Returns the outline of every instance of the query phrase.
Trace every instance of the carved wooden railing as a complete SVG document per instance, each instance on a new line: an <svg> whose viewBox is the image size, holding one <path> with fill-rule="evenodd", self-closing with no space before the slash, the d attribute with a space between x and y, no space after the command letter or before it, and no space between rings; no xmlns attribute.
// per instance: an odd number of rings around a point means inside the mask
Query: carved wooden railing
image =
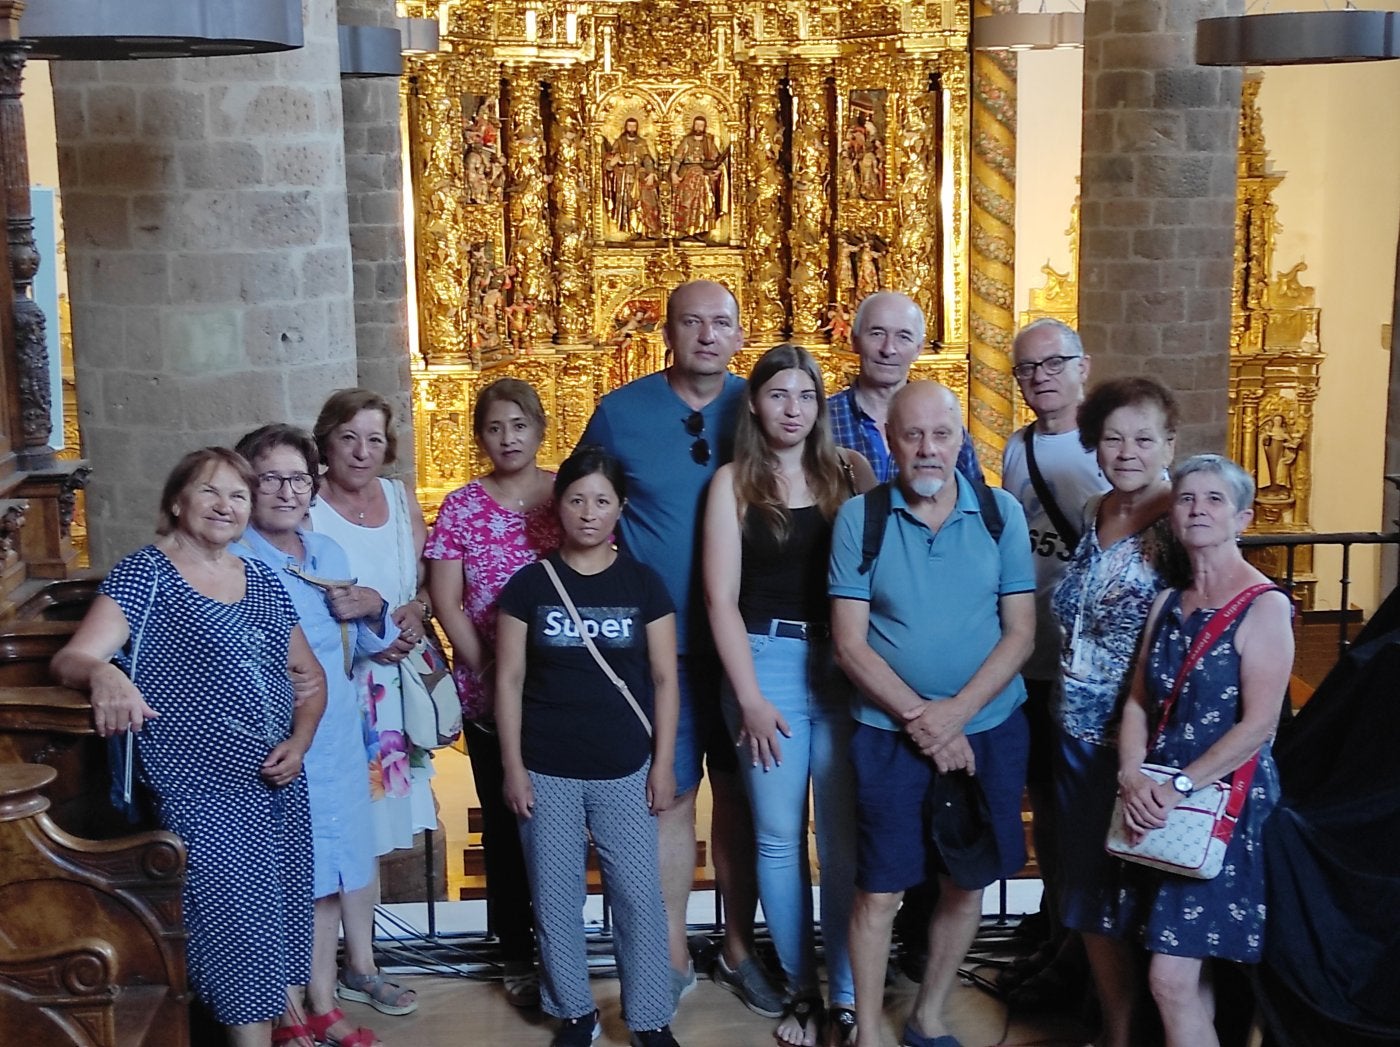
<svg viewBox="0 0 1400 1047"><path fill-rule="evenodd" d="M0 992L0 1041L34 1047L179 1047L190 1042L181 895L185 865L184 845L171 833L155 831L107 841L83 840L57 826L42 791L56 780L55 769L34 763L0 763ZM0 688L2 692L40 688Z"/></svg>

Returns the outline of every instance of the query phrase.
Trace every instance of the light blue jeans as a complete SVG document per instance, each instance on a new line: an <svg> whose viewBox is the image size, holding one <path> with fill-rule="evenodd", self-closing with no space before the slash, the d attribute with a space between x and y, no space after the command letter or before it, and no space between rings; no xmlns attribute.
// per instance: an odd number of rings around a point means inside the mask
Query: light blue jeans
<svg viewBox="0 0 1400 1047"><path fill-rule="evenodd" d="M791 738L779 737L782 764L767 770L752 764L747 749L739 753L740 770L750 798L757 846L757 881L764 914L790 990L805 991L818 988L807 842L807 796L811 782L820 866L820 912L832 1004L851 1006L855 998L848 946L848 928L854 892L855 866L855 785L848 753L853 724L849 710L850 684L833 662L829 642L749 635L759 687L791 728ZM722 707L732 737L736 737L743 722L736 696L725 680Z"/></svg>

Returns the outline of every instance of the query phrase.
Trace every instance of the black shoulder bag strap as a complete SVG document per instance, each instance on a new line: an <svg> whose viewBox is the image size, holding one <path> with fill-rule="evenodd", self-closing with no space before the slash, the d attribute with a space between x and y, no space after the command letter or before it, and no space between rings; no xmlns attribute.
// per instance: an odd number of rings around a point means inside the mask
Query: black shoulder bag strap
<svg viewBox="0 0 1400 1047"><path fill-rule="evenodd" d="M1023 430L1026 459L1032 485L1044 509L1071 553L1075 550L1081 536L1079 529L1071 524L1054 498L1036 462L1034 450L1034 422Z"/></svg>

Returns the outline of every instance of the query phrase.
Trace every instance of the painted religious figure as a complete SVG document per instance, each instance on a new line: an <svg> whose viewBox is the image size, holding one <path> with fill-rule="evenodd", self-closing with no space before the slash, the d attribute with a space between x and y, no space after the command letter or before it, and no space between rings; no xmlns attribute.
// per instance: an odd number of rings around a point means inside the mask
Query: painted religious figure
<svg viewBox="0 0 1400 1047"><path fill-rule="evenodd" d="M609 216L618 231L636 239L658 239L662 232L657 164L647 140L640 134L638 118L628 116L621 135L613 143L603 138L603 191Z"/></svg>
<svg viewBox="0 0 1400 1047"><path fill-rule="evenodd" d="M463 126L463 171L467 204L500 203L505 180L506 164L501 150L500 123L493 110L493 102L483 95L465 95L462 100Z"/></svg>
<svg viewBox="0 0 1400 1047"><path fill-rule="evenodd" d="M679 140L674 151L670 167L670 179L673 188L672 207L675 234L679 237L703 240L715 229L728 210L728 204L725 165L728 158L728 150L721 151L714 135L708 132L706 116L697 115L693 118L691 131Z"/></svg>
<svg viewBox="0 0 1400 1047"><path fill-rule="evenodd" d="M886 172L887 152L883 130L885 119L885 91L854 91L849 98L847 123L838 154L838 183L842 200L882 200L886 198Z"/></svg>

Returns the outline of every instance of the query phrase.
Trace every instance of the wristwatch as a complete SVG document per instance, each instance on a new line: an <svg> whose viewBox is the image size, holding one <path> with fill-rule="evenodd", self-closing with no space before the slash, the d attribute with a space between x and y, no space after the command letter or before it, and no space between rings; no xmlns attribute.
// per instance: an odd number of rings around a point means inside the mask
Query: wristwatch
<svg viewBox="0 0 1400 1047"><path fill-rule="evenodd" d="M1170 783L1174 790L1184 796L1189 795L1196 790L1192 779L1183 773L1179 773L1172 778Z"/></svg>

